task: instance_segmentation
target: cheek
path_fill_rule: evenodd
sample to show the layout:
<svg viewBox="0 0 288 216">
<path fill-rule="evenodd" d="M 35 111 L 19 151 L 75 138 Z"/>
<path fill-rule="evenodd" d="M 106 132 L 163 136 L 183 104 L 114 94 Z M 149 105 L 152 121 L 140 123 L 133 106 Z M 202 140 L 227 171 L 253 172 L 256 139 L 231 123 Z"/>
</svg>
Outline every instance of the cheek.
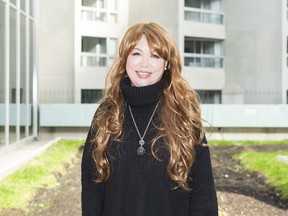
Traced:
<svg viewBox="0 0 288 216">
<path fill-rule="evenodd" d="M 154 65 L 154 69 L 158 72 L 160 72 L 158 73 L 164 72 L 164 67 L 165 69 L 164 61 L 163 63 L 159 63 L 158 61 L 158 63 Z"/>
<path fill-rule="evenodd" d="M 128 57 L 127 60 L 126 65 L 126 69 L 128 68 L 132 68 L 138 63 L 136 61 Z"/>
</svg>

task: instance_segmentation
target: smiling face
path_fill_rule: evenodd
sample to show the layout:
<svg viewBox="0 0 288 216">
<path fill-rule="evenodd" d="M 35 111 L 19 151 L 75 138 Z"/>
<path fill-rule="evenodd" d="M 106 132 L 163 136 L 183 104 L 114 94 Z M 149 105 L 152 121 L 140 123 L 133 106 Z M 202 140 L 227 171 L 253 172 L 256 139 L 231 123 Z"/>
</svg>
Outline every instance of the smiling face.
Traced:
<svg viewBox="0 0 288 216">
<path fill-rule="evenodd" d="M 157 82 L 161 79 L 164 72 L 165 64 L 165 60 L 159 56 L 156 52 L 150 49 L 146 36 L 142 34 L 142 36 L 130 53 L 127 58 L 126 65 L 126 71 L 130 80 L 132 85 L 136 87 L 141 87 L 151 85 Z"/>
</svg>

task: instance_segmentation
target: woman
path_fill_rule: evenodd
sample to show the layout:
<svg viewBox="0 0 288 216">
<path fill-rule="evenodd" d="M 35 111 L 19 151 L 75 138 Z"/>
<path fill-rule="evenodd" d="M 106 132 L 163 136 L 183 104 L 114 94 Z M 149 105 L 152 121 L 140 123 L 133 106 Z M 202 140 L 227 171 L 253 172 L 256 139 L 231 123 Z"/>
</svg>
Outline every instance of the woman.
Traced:
<svg viewBox="0 0 288 216">
<path fill-rule="evenodd" d="M 187 83 L 181 75 L 182 66 L 178 50 L 175 43 L 163 27 L 155 23 L 136 24 L 127 31 L 119 47 L 119 55 L 110 70 L 106 85 L 104 98 L 95 115 L 85 143 L 82 162 L 82 216 L 165 216 L 218 215 L 217 201 L 211 165 L 209 149 L 207 146 L 201 120 L 200 108 L 197 94 L 189 88 Z"/>
</svg>

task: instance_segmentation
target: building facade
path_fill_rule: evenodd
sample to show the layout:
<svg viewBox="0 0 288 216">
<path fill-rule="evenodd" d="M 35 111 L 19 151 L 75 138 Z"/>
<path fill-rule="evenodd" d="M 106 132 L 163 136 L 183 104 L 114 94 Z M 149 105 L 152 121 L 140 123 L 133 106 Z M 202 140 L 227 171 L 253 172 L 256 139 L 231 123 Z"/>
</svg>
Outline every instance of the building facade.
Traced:
<svg viewBox="0 0 288 216">
<path fill-rule="evenodd" d="M 37 14 L 38 0 L 1 0 L 0 3 L 0 147 L 7 146 L 12 143 L 18 143 L 22 141 L 33 139 L 37 136 L 37 114 L 38 110 L 37 93 L 37 78 L 36 28 L 38 19 Z"/>
<path fill-rule="evenodd" d="M 41 60 L 39 69 L 40 73 L 40 102 L 47 103 L 94 103 L 100 98 L 104 87 L 107 70 L 114 58 L 123 33 L 131 25 L 138 22 L 158 22 L 167 28 L 177 42 L 183 61 L 183 74 L 195 90 L 199 93 L 202 103 L 207 104 L 287 104 L 287 91 L 288 87 L 287 64 L 287 0 L 265 0 L 265 4 L 259 0 L 253 2 L 238 0 L 233 1 L 223 0 L 190 0 L 170 1 L 160 0 L 156 1 L 150 0 L 145 1 L 135 0 L 77 0 L 71 1 L 63 0 L 60 4 L 56 1 L 42 0 L 40 6 L 41 16 L 45 22 L 40 25 L 42 29 L 40 38 Z M 57 5 L 58 13 L 51 13 L 46 9 L 52 4 Z M 46 43 L 46 38 L 50 39 L 50 43 Z M 53 14 L 52 21 L 49 14 Z M 51 50 L 51 45 L 56 48 Z M 51 10 L 56 8 L 50 6 Z"/>
<path fill-rule="evenodd" d="M 0 0 L 0 145 L 6 145 L 37 136 L 38 124 L 38 104 L 83 104 L 96 103 L 101 97 L 107 71 L 117 54 L 117 50 L 123 34 L 131 24 L 142 22 L 157 22 L 161 24 L 172 34 L 179 48 L 183 63 L 183 75 L 200 96 L 202 104 L 243 105 L 253 104 L 258 105 L 288 104 L 288 0 L 232 0 L 181 0 L 177 1 L 153 0 L 42 0 Z M 256 113 L 248 110 L 245 115 Z"/>
<path fill-rule="evenodd" d="M 239 92 L 242 96 L 241 102 L 245 104 L 287 104 L 288 77 L 287 58 L 287 39 L 288 35 L 287 8 L 287 0 L 277 0 L 279 1 L 267 0 L 263 1 L 259 0 L 255 0 L 252 2 L 248 0 L 239 0 L 233 1 L 225 0 L 226 29 L 225 52 L 225 57 L 226 85 L 223 91 L 227 94 L 227 102 L 232 100 L 234 92 Z"/>
</svg>

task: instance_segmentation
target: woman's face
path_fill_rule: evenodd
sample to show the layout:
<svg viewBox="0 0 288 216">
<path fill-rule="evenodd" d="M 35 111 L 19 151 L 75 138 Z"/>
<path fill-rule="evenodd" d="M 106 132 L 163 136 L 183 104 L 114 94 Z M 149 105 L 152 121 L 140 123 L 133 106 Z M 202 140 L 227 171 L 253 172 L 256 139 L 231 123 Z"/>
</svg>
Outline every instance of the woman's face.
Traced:
<svg viewBox="0 0 288 216">
<path fill-rule="evenodd" d="M 156 52 L 151 50 L 148 44 L 147 39 L 145 35 L 143 35 L 128 56 L 126 64 L 126 71 L 131 82 L 132 86 L 139 87 L 151 85 L 159 81 L 164 73 L 165 64 L 165 60 L 159 56 Z"/>
</svg>

